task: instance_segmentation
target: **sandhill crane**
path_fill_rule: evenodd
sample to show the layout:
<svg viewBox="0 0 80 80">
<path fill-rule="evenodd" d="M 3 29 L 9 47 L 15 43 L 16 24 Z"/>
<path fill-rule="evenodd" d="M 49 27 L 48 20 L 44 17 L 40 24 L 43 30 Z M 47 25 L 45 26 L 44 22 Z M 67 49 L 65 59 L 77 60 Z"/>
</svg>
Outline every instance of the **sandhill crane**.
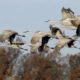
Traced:
<svg viewBox="0 0 80 80">
<path fill-rule="evenodd" d="M 77 37 L 73 37 L 71 38 L 67 36 L 65 36 L 63 32 L 58 28 L 54 27 L 51 26 L 50 28 L 53 36 L 56 36 L 54 38 L 58 39 L 59 41 L 56 47 L 56 48 L 59 47 L 60 47 L 61 50 L 61 46 L 62 47 L 66 45 L 68 45 L 68 47 L 72 47 L 74 44 L 74 43 L 77 39 Z M 79 36 L 79 34 L 80 34 L 77 30 Z"/>
<path fill-rule="evenodd" d="M 52 25 L 56 23 L 59 23 L 65 26 L 72 26 L 72 23 L 69 21 L 74 20 L 74 16 L 75 18 L 74 13 L 70 8 L 67 9 L 63 7 L 61 11 L 62 15 L 62 19 L 58 21 L 49 20 L 45 22 L 49 22 L 50 25 Z"/>
<path fill-rule="evenodd" d="M 67 9 L 63 7 L 61 11 L 62 15 L 62 19 L 57 21 L 53 20 L 49 20 L 45 22 L 47 22 L 52 26 L 54 26 L 54 24 L 60 24 L 64 26 L 64 28 L 75 29 L 78 27 L 74 25 L 77 25 L 80 21 L 80 16 L 79 16 L 74 15 L 74 12 L 69 8 L 67 8 Z"/>
<path fill-rule="evenodd" d="M 11 30 L 4 30 L 2 34 L 0 34 L 0 41 L 3 42 L 6 40 L 8 40 L 10 43 L 11 45 L 16 35 L 20 36 L 25 37 L 24 35 L 19 35 L 18 32 Z"/>
<path fill-rule="evenodd" d="M 62 15 L 62 19 L 73 18 L 74 16 L 74 12 L 69 8 L 65 9 L 67 8 L 62 7 L 62 11 L 61 9 Z"/>
<path fill-rule="evenodd" d="M 52 37 L 50 36 L 52 35 L 51 32 L 36 32 L 38 33 L 34 33 L 31 39 L 31 52 L 33 52 L 37 50 L 38 50 L 39 46 L 42 45 L 42 38 L 46 36 L 47 34 L 47 38 Z M 49 36 L 50 37 L 48 37 L 48 36 Z"/>
<path fill-rule="evenodd" d="M 52 35 L 51 31 L 45 32 L 38 31 L 34 32 L 35 33 L 28 31 L 23 32 L 26 33 L 28 32 L 32 34 L 31 40 L 30 43 L 32 44 L 28 44 L 31 48 L 31 52 L 37 52 L 40 45 L 42 45 L 42 38 L 46 36 L 46 34 L 48 38 L 48 36 L 51 37 Z"/>
</svg>

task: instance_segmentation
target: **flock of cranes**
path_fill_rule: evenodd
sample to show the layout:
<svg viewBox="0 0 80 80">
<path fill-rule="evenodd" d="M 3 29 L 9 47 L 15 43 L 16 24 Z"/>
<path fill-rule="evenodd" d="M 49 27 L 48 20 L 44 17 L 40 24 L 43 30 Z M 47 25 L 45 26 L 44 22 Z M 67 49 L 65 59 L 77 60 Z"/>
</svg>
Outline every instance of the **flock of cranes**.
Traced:
<svg viewBox="0 0 80 80">
<path fill-rule="evenodd" d="M 47 32 L 42 32 L 38 31 L 33 34 L 31 35 L 33 35 L 30 42 L 31 43 L 30 48 L 31 46 L 31 52 L 41 52 L 39 53 L 46 52 L 46 53 L 51 49 L 57 49 L 55 50 L 60 51 L 60 49 L 62 49 L 66 44 L 70 49 L 71 47 L 78 48 L 74 45 L 76 40 L 79 41 L 77 40 L 79 36 L 80 38 L 80 16 L 75 15 L 74 11 L 73 11 L 69 8 L 65 8 L 63 7 L 61 11 L 62 13 L 62 19 L 58 21 L 51 20 L 45 21 L 47 22 L 51 23 L 50 24 L 49 28 L 51 29 Z M 17 41 L 14 42 L 15 37 L 17 36 L 26 37 L 25 35 L 20 35 L 19 33 L 12 30 L 6 30 L 1 34 L 0 35 L 0 42 L 5 42 L 6 40 L 8 41 L 10 45 L 15 45 L 20 48 L 22 49 L 24 49 L 19 46 L 24 45 L 26 44 L 27 46 L 27 44 L 23 42 Z M 64 28 L 68 29 L 66 28 L 72 29 L 76 29 L 76 31 L 75 36 L 70 37 L 65 35 L 63 30 L 62 32 L 61 29 L 59 27 L 53 26 L 57 23 L 59 23 L 64 26 Z M 55 39 L 59 40 L 59 41 L 54 48 L 50 48 L 48 45 L 49 40 L 52 40 L 50 39 Z M 28 31 L 23 32 L 26 33 L 28 33 Z"/>
</svg>

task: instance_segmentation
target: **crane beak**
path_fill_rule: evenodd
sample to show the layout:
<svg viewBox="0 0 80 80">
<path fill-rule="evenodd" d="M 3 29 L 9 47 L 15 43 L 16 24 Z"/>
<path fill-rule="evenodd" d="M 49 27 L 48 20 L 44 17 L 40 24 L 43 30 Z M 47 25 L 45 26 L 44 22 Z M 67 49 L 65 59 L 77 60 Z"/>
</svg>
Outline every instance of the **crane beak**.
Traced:
<svg viewBox="0 0 80 80">
<path fill-rule="evenodd" d="M 49 22 L 49 20 L 45 21 L 43 22 Z"/>
<path fill-rule="evenodd" d="M 28 33 L 30 31 L 25 31 L 22 33 Z"/>
<path fill-rule="evenodd" d="M 17 36 L 26 37 L 25 35 L 24 35 L 19 35 Z"/>
</svg>

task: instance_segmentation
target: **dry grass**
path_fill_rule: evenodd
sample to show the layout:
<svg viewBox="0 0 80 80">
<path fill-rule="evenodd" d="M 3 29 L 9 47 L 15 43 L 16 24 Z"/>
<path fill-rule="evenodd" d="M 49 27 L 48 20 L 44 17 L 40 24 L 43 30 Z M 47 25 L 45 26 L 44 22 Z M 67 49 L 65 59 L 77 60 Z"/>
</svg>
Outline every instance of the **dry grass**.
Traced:
<svg viewBox="0 0 80 80">
<path fill-rule="evenodd" d="M 0 47 L 0 80 L 5 80 L 5 77 L 8 76 L 7 79 L 8 80 L 68 80 L 70 77 L 70 80 L 80 80 L 80 55 L 78 55 L 70 56 L 69 65 L 70 63 L 70 68 L 66 67 L 66 65 L 64 66 L 65 65 L 61 65 L 55 62 L 56 61 L 51 61 L 51 59 L 43 56 L 41 55 L 39 55 L 36 53 L 29 54 L 25 59 L 25 62 L 22 64 L 24 64 L 23 66 L 24 70 L 23 75 L 12 77 L 12 70 L 14 63 L 12 65 L 12 61 L 18 57 L 19 50 L 16 50 L 12 48 L 9 48 L 9 51 L 6 52 L 5 48 Z M 70 71 L 67 75 L 63 75 L 63 72 L 69 71 L 70 69 Z M 69 78 L 66 77 L 70 76 L 69 77 Z M 52 57 L 54 56 L 53 54 Z"/>
<path fill-rule="evenodd" d="M 71 67 L 70 76 L 70 80 L 80 80 L 80 55 L 73 55 L 75 56 L 71 56 L 70 61 L 69 60 Z"/>
<path fill-rule="evenodd" d="M 25 71 L 23 76 L 23 80 L 62 80 L 61 66 L 58 64 L 54 64 L 48 60 L 48 59 L 38 55 L 33 55 L 35 56 L 30 56 L 30 58 L 25 62 L 24 67 Z"/>
</svg>

